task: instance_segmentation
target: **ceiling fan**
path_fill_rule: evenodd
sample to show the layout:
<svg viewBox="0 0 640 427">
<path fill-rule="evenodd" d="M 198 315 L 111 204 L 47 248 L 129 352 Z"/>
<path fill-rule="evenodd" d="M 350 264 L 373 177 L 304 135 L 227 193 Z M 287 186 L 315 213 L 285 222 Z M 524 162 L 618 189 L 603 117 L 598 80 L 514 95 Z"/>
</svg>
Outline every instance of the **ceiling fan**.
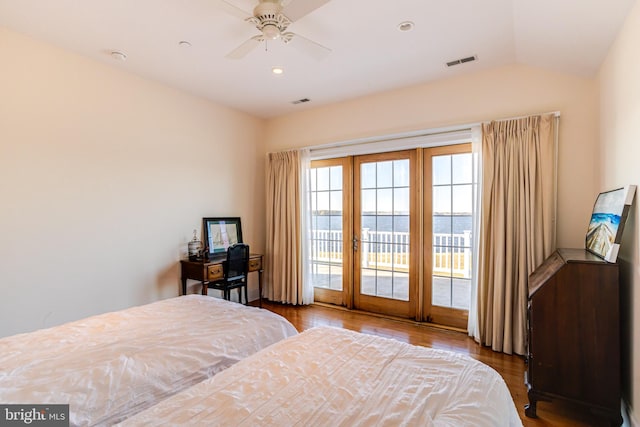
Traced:
<svg viewBox="0 0 640 427">
<path fill-rule="evenodd" d="M 288 26 L 292 23 L 305 16 L 331 0 L 259 0 L 259 4 L 255 7 L 252 14 L 248 13 L 225 0 L 220 0 L 222 7 L 228 12 L 254 25 L 262 33 L 249 39 L 225 56 L 231 59 L 240 59 L 244 57 L 261 43 L 279 39 L 286 44 L 290 44 L 307 54 L 317 59 L 323 59 L 331 52 L 329 48 L 292 32 L 287 31 Z"/>
</svg>

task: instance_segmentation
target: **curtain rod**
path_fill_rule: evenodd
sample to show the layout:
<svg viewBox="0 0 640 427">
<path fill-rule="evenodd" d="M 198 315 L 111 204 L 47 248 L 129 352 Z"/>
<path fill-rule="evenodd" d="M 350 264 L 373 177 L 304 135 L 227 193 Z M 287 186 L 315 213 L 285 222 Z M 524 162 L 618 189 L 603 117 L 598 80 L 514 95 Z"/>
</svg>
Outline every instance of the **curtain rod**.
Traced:
<svg viewBox="0 0 640 427">
<path fill-rule="evenodd" d="M 487 123 L 493 121 L 499 121 L 516 120 L 537 115 L 542 115 L 553 114 L 555 118 L 560 118 L 560 111 L 554 111 L 542 113 L 532 114 L 514 117 L 496 119 L 468 124 L 418 131 L 411 133 L 386 135 L 377 137 L 372 137 L 334 143 L 304 147 L 312 151 L 325 149 L 342 146 L 355 146 L 377 142 L 381 142 L 393 140 L 399 140 L 418 137 L 431 136 L 464 131 L 469 131 L 474 127 L 479 126 L 483 123 Z"/>
<path fill-rule="evenodd" d="M 514 117 L 495 119 L 473 123 L 462 124 L 460 125 L 437 128 L 398 134 L 393 134 L 378 136 L 361 138 L 357 139 L 317 145 L 302 147 L 312 152 L 314 151 L 327 149 L 344 146 L 355 146 L 385 141 L 398 140 L 420 137 L 442 135 L 449 133 L 471 131 L 474 127 L 479 126 L 483 123 L 487 123 L 493 121 L 500 121 L 515 120 L 537 115 L 542 115 L 553 114 L 555 118 L 560 118 L 560 111 L 553 111 L 551 112 L 532 114 Z"/>
<path fill-rule="evenodd" d="M 504 122 L 508 120 L 514 120 L 525 119 L 532 116 L 544 116 L 548 114 L 552 114 L 556 119 L 560 117 L 560 111 L 551 111 L 544 113 L 540 113 L 528 114 L 525 116 L 508 117 L 504 117 L 500 119 L 496 119 L 486 120 L 481 122 L 471 123 L 464 125 L 460 128 L 463 129 L 467 128 L 470 129 L 479 126 L 485 123 L 498 122 Z"/>
<path fill-rule="evenodd" d="M 516 120 L 526 118 L 532 116 L 553 114 L 555 118 L 559 118 L 560 116 L 560 111 L 554 111 L 550 112 L 533 114 L 530 114 L 522 116 L 513 117 L 496 119 L 491 120 L 488 122 L 494 121 L 499 122 L 497 121 L 501 121 Z M 475 124 L 478 125 L 482 123 L 488 123 L 486 122 L 482 122 Z"/>
</svg>

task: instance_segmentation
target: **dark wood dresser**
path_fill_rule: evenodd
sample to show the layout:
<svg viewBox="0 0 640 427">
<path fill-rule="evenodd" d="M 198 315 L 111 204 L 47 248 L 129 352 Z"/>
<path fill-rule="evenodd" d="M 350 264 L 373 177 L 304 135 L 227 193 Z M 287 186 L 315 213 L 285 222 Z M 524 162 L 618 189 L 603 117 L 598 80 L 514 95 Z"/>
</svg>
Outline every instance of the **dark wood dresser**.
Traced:
<svg viewBox="0 0 640 427">
<path fill-rule="evenodd" d="M 525 382 L 528 388 L 529 403 L 525 408 L 525 415 L 536 418 L 536 402 L 542 400 L 567 399 L 611 420 L 612 425 L 620 425 L 622 421 L 620 406 L 620 350 L 618 265 L 607 262 L 583 249 L 558 249 L 530 275 L 528 283 L 528 349 Z"/>
</svg>

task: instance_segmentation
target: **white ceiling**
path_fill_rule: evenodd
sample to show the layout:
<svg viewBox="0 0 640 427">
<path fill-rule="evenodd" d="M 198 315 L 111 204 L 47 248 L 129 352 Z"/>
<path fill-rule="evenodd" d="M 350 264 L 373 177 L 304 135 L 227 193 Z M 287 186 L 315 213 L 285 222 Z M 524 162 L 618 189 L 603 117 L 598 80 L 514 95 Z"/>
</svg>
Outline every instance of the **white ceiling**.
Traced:
<svg viewBox="0 0 640 427">
<path fill-rule="evenodd" d="M 595 74 L 635 0 L 333 0 L 290 25 L 289 30 L 333 49 L 329 57 L 319 61 L 280 41 L 270 42 L 267 51 L 261 46 L 239 61 L 225 58 L 227 53 L 258 32 L 252 25 L 226 12 L 217 0 L 0 0 L 0 25 L 125 70 L 153 79 L 260 117 L 271 117 L 382 91 L 512 63 L 520 63 L 586 76 Z M 477 54 L 478 61 L 447 69 L 445 62 Z M 250 13 L 258 0 L 227 0 Z M 416 27 L 410 32 L 399 32 L 396 25 L 405 20 L 413 21 Z M 115 61 L 110 54 L 114 49 L 126 53 L 126 62 Z M 286 72 L 280 76 L 271 74 L 271 67 L 283 66 Z M 293 105 L 291 101 L 309 97 L 310 103 Z M 181 40 L 190 41 L 191 47 L 180 47 Z"/>
</svg>

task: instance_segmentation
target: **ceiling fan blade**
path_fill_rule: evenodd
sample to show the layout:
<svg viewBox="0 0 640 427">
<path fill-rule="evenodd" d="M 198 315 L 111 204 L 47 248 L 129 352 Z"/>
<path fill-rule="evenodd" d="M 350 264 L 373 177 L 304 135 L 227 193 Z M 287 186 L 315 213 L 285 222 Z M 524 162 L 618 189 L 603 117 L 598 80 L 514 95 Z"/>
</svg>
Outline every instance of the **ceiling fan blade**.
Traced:
<svg viewBox="0 0 640 427">
<path fill-rule="evenodd" d="M 227 54 L 225 57 L 231 59 L 240 59 L 244 58 L 247 54 L 258 46 L 263 39 L 263 36 L 254 36 L 243 43 L 235 49 Z"/>
<path fill-rule="evenodd" d="M 296 21 L 320 7 L 329 2 L 331 0 L 292 0 L 283 8 L 282 13 L 293 22 Z"/>
<path fill-rule="evenodd" d="M 253 16 L 250 13 L 243 10 L 230 3 L 225 0 L 219 0 L 220 7 L 228 13 L 237 17 L 244 20 Z"/>
<path fill-rule="evenodd" d="M 285 40 L 289 39 L 286 43 L 318 60 L 323 60 L 331 53 L 331 49 L 304 37 L 294 33 L 285 33 L 290 36 L 282 39 Z"/>
</svg>

